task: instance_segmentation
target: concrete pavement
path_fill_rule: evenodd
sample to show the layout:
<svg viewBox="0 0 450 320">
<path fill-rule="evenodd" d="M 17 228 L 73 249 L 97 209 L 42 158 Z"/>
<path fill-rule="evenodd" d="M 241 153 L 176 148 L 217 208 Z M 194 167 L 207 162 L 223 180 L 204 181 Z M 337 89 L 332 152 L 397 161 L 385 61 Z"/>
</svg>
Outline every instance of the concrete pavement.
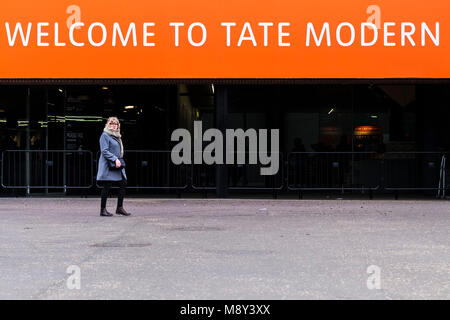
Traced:
<svg viewBox="0 0 450 320">
<path fill-rule="evenodd" d="M 99 199 L 61 198 L 0 198 L 0 299 L 320 299 L 450 299 L 450 205 L 449 201 L 337 200 L 153 199 L 125 199 L 125 208 L 133 214 L 129 217 L 116 216 L 110 217 L 99 217 Z M 108 208 L 113 210 L 117 200 L 109 199 Z"/>
</svg>

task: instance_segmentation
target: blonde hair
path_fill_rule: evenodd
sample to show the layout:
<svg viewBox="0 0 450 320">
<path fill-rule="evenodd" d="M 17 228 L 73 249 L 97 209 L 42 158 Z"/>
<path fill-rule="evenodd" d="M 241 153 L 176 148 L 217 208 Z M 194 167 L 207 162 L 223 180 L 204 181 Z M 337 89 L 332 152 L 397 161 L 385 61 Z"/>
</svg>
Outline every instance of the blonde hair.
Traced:
<svg viewBox="0 0 450 320">
<path fill-rule="evenodd" d="M 106 122 L 105 127 L 105 128 L 109 128 L 108 127 L 111 121 L 116 120 L 118 124 L 118 129 L 120 129 L 120 122 L 118 118 L 116 117 L 109 117 Z"/>
</svg>

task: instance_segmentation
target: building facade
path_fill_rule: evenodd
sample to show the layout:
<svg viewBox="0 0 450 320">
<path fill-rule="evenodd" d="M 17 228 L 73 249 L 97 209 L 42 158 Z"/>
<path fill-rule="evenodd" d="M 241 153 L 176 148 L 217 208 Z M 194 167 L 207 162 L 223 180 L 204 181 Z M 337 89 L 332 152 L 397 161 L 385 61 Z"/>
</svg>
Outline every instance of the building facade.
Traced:
<svg viewBox="0 0 450 320">
<path fill-rule="evenodd" d="M 1 195 L 49 194 L 86 195 L 99 193 L 95 177 L 100 135 L 107 117 L 116 115 L 121 121 L 127 160 L 130 193 L 141 194 L 191 193 L 212 194 L 223 197 L 246 192 L 301 195 L 308 193 L 323 195 L 333 192 L 376 194 L 396 194 L 403 192 L 432 196 L 446 189 L 445 159 L 450 147 L 448 128 L 450 93 L 450 36 L 447 32 L 450 21 L 450 3 L 438 0 L 427 8 L 404 1 L 381 1 L 375 6 L 351 0 L 341 2 L 321 1 L 311 4 L 290 0 L 267 4 L 251 1 L 242 4 L 232 1 L 219 8 L 202 0 L 186 3 L 174 0 L 163 3 L 139 1 L 125 8 L 117 1 L 78 1 L 77 5 L 55 4 L 50 0 L 37 3 L 25 0 L 0 5 L 0 107 Z M 201 121 L 203 129 L 279 130 L 279 171 L 271 176 L 259 175 L 261 164 L 174 164 L 170 154 L 176 143 L 170 136 L 175 129 L 186 128 L 194 135 L 194 121 Z"/>
</svg>

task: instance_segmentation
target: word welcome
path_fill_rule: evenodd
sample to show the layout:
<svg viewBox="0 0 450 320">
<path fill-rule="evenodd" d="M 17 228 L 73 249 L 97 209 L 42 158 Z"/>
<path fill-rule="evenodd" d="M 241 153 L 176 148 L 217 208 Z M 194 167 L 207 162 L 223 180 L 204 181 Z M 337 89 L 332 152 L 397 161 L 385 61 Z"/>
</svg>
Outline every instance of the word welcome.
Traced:
<svg viewBox="0 0 450 320">
<path fill-rule="evenodd" d="M 221 131 L 215 128 L 207 129 L 203 134 L 202 129 L 202 121 L 194 121 L 194 138 L 193 140 L 194 164 L 235 164 L 235 158 L 237 158 L 236 164 L 246 164 L 246 154 L 249 159 L 249 164 L 258 164 L 258 160 L 261 165 L 268 166 L 260 168 L 260 175 L 274 175 L 278 173 L 279 167 L 279 129 L 274 129 L 270 130 L 271 137 L 270 144 L 270 156 L 268 153 L 268 140 L 267 129 L 260 129 L 258 133 L 255 129 L 249 129 L 245 131 L 242 129 L 226 129 L 225 137 L 226 143 L 226 156 L 224 161 L 224 138 Z M 186 129 L 179 128 L 173 131 L 171 137 L 171 141 L 180 142 L 171 150 L 171 160 L 175 165 L 186 164 L 192 164 L 192 145 L 190 132 Z M 206 146 L 203 150 L 203 142 L 211 142 Z"/>
</svg>

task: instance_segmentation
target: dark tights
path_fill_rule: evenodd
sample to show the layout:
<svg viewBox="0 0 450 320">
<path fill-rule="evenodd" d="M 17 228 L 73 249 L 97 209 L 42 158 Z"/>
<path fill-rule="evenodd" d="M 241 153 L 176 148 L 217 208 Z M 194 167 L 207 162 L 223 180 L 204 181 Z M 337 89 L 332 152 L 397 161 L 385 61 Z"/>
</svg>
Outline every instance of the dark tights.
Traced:
<svg viewBox="0 0 450 320">
<path fill-rule="evenodd" d="M 107 200 L 111 187 L 115 186 L 119 187 L 117 208 L 118 207 L 122 207 L 125 194 L 125 188 L 127 184 L 127 180 L 123 179 L 120 181 L 104 181 L 103 184 L 103 188 L 101 194 L 101 208 L 106 208 L 106 204 Z"/>
</svg>

